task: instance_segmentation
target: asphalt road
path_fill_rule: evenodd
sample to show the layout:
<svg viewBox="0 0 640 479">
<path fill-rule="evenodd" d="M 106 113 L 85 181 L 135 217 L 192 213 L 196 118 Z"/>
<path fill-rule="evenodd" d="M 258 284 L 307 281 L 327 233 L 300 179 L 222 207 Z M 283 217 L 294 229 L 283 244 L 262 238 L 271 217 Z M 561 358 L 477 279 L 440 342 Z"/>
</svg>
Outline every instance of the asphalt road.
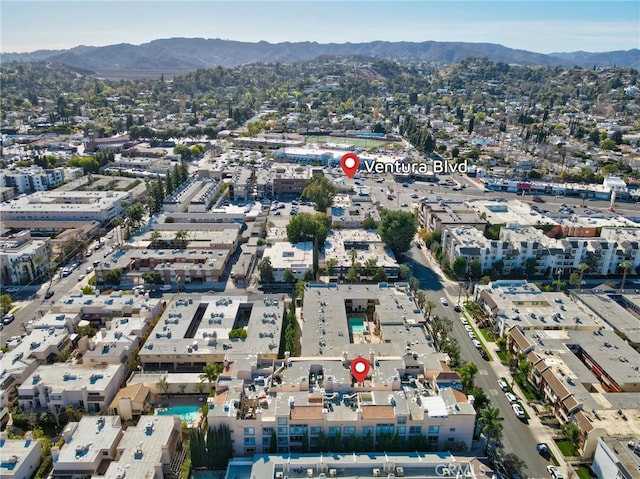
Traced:
<svg viewBox="0 0 640 479">
<path fill-rule="evenodd" d="M 525 462 L 526 466 L 523 472 L 530 478 L 543 478 L 550 477 L 545 467 L 550 463 L 536 452 L 536 445 L 538 441 L 533 435 L 527 424 L 516 417 L 510 404 L 497 384 L 499 378 L 489 363 L 482 358 L 459 319 L 460 314 L 456 313 L 453 308 L 457 301 L 457 286 L 446 282 L 446 290 L 449 294 L 445 294 L 445 283 L 439 275 L 429 268 L 428 264 L 429 260 L 423 255 L 423 250 L 413 247 L 408 254 L 414 264 L 413 268 L 414 274 L 420 281 L 420 286 L 426 296 L 437 304 L 431 314 L 451 318 L 453 325 L 452 335 L 459 341 L 461 357 L 466 361 L 478 364 L 479 371 L 475 378 L 475 384 L 484 390 L 493 406 L 499 407 L 503 420 L 503 437 L 502 442 L 505 451 L 514 453 Z M 448 297 L 449 303 L 448 307 L 443 306 L 438 299 L 444 296 Z M 465 300 L 464 292 L 462 293 L 461 302 Z"/>
</svg>

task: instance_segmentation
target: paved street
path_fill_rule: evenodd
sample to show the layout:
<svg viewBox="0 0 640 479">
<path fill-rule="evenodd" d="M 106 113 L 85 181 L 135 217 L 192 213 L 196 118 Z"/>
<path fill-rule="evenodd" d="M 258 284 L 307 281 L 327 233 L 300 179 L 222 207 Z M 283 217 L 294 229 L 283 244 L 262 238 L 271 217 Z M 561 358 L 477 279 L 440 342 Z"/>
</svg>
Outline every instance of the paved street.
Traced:
<svg viewBox="0 0 640 479">
<path fill-rule="evenodd" d="M 458 299 L 458 287 L 456 283 L 446 280 L 428 266 L 438 270 L 429 257 L 427 250 L 414 247 L 408 254 L 414 263 L 414 274 L 420 281 L 420 285 L 427 297 L 437 304 L 431 314 L 451 318 L 453 325 L 452 335 L 458 340 L 462 359 L 478 364 L 479 371 L 475 378 L 475 384 L 484 390 L 492 404 L 500 408 L 503 420 L 503 443 L 505 451 L 514 453 L 525 462 L 527 466 L 524 471 L 529 478 L 545 478 L 549 477 L 546 467 L 550 463 L 536 452 L 536 444 L 541 441 L 532 433 L 533 429 L 546 443 L 549 436 L 547 427 L 542 427 L 530 408 L 526 409 L 531 417 L 530 424 L 526 424 L 515 416 L 509 402 L 497 384 L 498 378 L 507 376 L 508 370 L 499 362 L 493 353 L 494 360 L 490 362 L 483 360 L 458 318 L 461 315 L 452 310 Z M 449 307 L 443 307 L 438 299 L 444 296 L 449 299 Z M 464 292 L 460 300 L 465 301 Z M 558 453 L 554 453 L 559 458 L 563 457 Z M 477 339 L 482 340 L 479 334 Z"/>
</svg>

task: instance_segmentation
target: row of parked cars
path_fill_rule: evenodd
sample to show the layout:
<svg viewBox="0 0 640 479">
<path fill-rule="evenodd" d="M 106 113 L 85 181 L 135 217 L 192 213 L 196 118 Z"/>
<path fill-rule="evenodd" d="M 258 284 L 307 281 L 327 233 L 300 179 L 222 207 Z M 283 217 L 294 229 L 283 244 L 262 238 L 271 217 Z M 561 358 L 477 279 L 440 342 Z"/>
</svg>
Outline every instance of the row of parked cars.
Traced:
<svg viewBox="0 0 640 479">
<path fill-rule="evenodd" d="M 459 320 L 463 325 L 474 345 L 484 360 L 490 360 L 487 353 L 478 339 L 473 329 L 466 318 L 460 315 Z"/>
<path fill-rule="evenodd" d="M 514 413 L 519 419 L 523 420 L 527 419 L 524 410 L 521 405 L 520 405 L 516 396 L 510 392 L 508 384 L 504 380 L 500 379 L 497 383 L 500 388 L 504 393 L 511 406 Z"/>
</svg>

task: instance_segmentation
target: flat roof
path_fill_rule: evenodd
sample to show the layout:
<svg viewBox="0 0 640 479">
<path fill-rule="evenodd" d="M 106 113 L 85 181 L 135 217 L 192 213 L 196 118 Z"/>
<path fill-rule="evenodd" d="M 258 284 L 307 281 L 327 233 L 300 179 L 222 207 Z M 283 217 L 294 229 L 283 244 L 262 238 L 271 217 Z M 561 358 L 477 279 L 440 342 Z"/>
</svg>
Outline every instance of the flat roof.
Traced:
<svg viewBox="0 0 640 479">
<path fill-rule="evenodd" d="M 243 352 L 277 354 L 285 306 L 284 296 L 260 295 L 255 296 L 222 294 L 218 295 L 181 294 L 173 297 L 140 352 L 140 357 L 152 362 L 154 356 L 183 355 L 192 352 L 198 355 L 218 355 L 228 352 Z M 227 337 L 234 326 L 241 310 L 248 315 L 246 330 L 248 337 L 244 340 L 231 340 Z"/>
<path fill-rule="evenodd" d="M 578 302 L 581 303 L 601 321 L 606 323 L 616 330 L 624 333 L 629 340 L 635 343 L 640 343 L 640 317 L 634 314 L 628 309 L 622 306 L 620 303 L 626 299 L 635 304 L 640 304 L 640 296 L 633 293 L 626 293 L 622 295 L 617 291 L 610 290 L 606 291 L 595 288 L 590 290 L 572 291 L 572 296 L 576 297 Z"/>
<path fill-rule="evenodd" d="M 176 416 L 159 416 L 142 416 L 136 426 L 129 426 L 124 433 L 118 445 L 118 450 L 122 451 L 117 461 L 112 461 L 103 477 L 107 479 L 115 479 L 121 475 L 126 470 L 126 477 L 138 478 L 155 477 L 155 469 L 157 464 L 169 464 L 163 460 L 163 447 L 168 446 L 174 441 L 178 442 L 181 429 L 180 417 Z"/>
<path fill-rule="evenodd" d="M 256 455 L 252 458 L 235 458 L 230 461 L 227 471 L 227 477 L 237 477 L 237 479 L 275 479 L 282 474 L 294 478 L 318 477 L 320 465 L 328 478 L 332 470 L 339 471 L 339 477 L 349 479 L 368 478 L 380 475 L 385 478 L 389 474 L 393 474 L 397 477 L 418 477 L 428 479 L 441 478 L 444 474 L 443 467 L 450 471 L 454 471 L 472 479 L 491 476 L 493 471 L 473 457 L 454 456 L 450 453 L 417 453 L 337 453 L 270 455 Z M 393 469 L 389 472 L 390 464 Z"/>
<path fill-rule="evenodd" d="M 422 314 L 415 304 L 408 288 L 397 283 L 395 286 L 385 283 L 375 284 L 358 284 L 350 285 L 333 283 L 328 285 L 310 284 L 305 285 L 304 302 L 304 320 L 302 328 L 302 356 L 339 356 L 346 350 L 351 358 L 360 355 L 367 356 L 372 349 L 376 355 L 401 357 L 408 351 L 423 355 L 436 352 L 421 323 L 424 319 Z M 346 310 L 346 300 L 362 305 L 363 311 L 359 317 L 363 317 L 369 299 L 375 303 L 375 312 L 380 321 L 383 341 L 373 342 L 372 336 L 360 335 L 352 336 Z M 350 317 L 358 317 L 356 312 Z"/>
<path fill-rule="evenodd" d="M 59 458 L 54 464 L 54 471 L 58 465 L 59 469 L 66 470 L 69 464 L 79 463 L 92 464 L 98 463 L 103 459 L 102 450 L 110 451 L 117 442 L 121 434 L 122 429 L 119 416 L 83 416 L 80 421 L 67 424 L 63 433 L 66 438 L 65 443 L 60 450 Z"/>
</svg>

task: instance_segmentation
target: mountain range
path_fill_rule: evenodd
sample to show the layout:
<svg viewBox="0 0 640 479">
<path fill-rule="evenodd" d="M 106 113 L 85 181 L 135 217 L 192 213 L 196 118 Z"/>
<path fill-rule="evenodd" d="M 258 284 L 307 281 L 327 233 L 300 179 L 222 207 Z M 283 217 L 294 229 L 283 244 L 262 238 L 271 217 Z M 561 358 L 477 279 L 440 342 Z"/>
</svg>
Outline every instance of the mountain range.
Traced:
<svg viewBox="0 0 640 479">
<path fill-rule="evenodd" d="M 377 41 L 365 43 L 331 43 L 301 42 L 269 43 L 264 41 L 255 43 L 215 39 L 191 38 L 157 39 L 139 46 L 125 43 L 100 47 L 80 46 L 65 50 L 41 50 L 28 53 L 3 53 L 0 57 L 0 63 L 45 61 L 65 64 L 70 67 L 95 73 L 117 72 L 134 73 L 185 72 L 218 66 L 229 67 L 257 62 L 272 63 L 276 62 L 287 63 L 312 60 L 321 56 L 356 56 L 379 58 L 398 58 L 448 64 L 455 63 L 469 57 L 486 57 L 490 60 L 512 64 L 550 66 L 624 66 L 640 68 L 640 49 L 596 53 L 578 52 L 544 54 L 509 48 L 497 44 L 458 42 L 395 42 Z"/>
</svg>

